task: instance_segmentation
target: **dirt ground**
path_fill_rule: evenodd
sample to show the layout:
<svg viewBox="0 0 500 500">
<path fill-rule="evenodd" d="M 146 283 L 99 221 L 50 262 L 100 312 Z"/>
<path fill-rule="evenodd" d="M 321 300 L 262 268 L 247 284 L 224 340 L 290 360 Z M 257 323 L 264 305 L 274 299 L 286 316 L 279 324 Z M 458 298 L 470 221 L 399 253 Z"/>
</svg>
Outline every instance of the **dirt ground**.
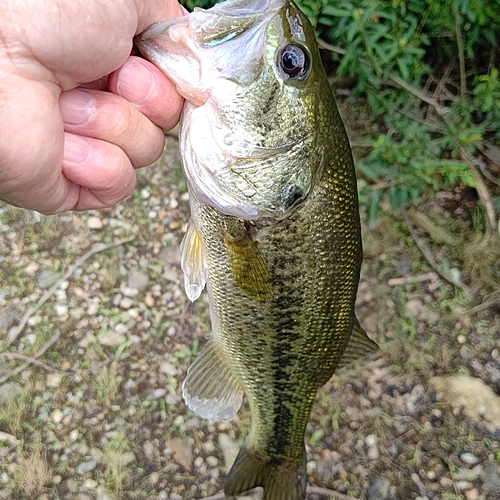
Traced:
<svg viewBox="0 0 500 500">
<path fill-rule="evenodd" d="M 70 213 L 49 217 L 0 205 L 0 498 L 26 500 L 87 499 L 200 499 L 219 495 L 228 468 L 248 430 L 250 417 L 246 404 L 232 422 L 205 422 L 186 409 L 180 393 L 182 379 L 210 330 L 206 295 L 191 305 L 184 294 L 179 249 L 189 216 L 188 198 L 180 167 L 176 140 L 169 137 L 163 159 L 139 174 L 138 188 L 130 198 L 113 209 L 79 214 Z M 500 310 L 494 306 L 482 308 L 469 292 L 444 281 L 422 255 L 403 218 L 384 212 L 374 228 L 364 227 L 365 257 L 357 304 L 358 315 L 369 336 L 379 343 L 380 351 L 337 373 L 320 391 L 306 432 L 310 500 L 336 498 L 326 490 L 338 492 L 338 498 L 478 500 L 500 498 Z M 414 214 L 422 213 L 436 225 L 446 219 L 457 235 L 467 224 L 466 214 L 458 216 L 449 208 L 450 201 L 465 194 L 461 187 L 426 201 L 409 216 L 422 240 L 428 239 Z M 435 239 L 429 247 L 439 265 L 466 282 L 470 281 L 447 244 Z"/>
</svg>

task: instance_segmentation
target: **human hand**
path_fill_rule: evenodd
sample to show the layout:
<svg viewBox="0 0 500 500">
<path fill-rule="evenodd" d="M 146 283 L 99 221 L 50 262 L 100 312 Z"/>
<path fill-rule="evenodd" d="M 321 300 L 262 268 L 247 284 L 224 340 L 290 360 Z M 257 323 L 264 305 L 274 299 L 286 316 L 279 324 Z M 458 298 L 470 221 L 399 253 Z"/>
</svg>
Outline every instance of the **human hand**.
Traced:
<svg viewBox="0 0 500 500">
<path fill-rule="evenodd" d="M 152 163 L 161 155 L 164 143 L 163 131 L 171 128 L 177 123 L 183 102 L 172 83 L 156 68 L 145 60 L 130 55 L 133 37 L 155 22 L 185 14 L 177 0 L 115 0 L 109 3 L 98 0 L 74 0 L 67 2 L 28 0 L 4 0 L 0 5 L 0 128 L 0 199 L 17 206 L 33 209 L 49 214 L 70 210 L 98 209 L 113 205 L 128 196 L 135 186 L 135 169 Z"/>
</svg>

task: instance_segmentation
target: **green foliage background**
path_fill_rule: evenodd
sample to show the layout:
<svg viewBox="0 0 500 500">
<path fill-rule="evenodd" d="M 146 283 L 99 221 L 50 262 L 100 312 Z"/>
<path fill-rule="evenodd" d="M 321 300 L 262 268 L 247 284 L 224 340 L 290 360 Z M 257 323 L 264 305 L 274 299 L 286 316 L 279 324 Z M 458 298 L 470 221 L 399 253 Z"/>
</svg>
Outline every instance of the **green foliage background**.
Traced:
<svg viewBox="0 0 500 500">
<path fill-rule="evenodd" d="M 474 188 L 478 180 L 477 168 L 471 164 L 486 144 L 500 145 L 500 0 L 330 0 L 329 0 L 296 0 L 316 28 L 322 47 L 331 53 L 336 81 L 347 82 L 351 99 L 361 98 L 367 103 L 371 122 L 378 123 L 378 133 L 362 138 L 369 143 L 369 151 L 357 165 L 361 174 L 359 183 L 361 199 L 368 207 L 369 220 L 373 224 L 384 198 L 396 212 L 418 200 L 425 191 L 445 189 L 459 181 Z M 206 8 L 216 3 L 209 0 L 184 0 L 188 10 L 198 6 Z M 490 200 L 497 212 L 500 208 L 500 197 L 491 196 Z M 484 214 L 476 219 L 479 225 L 486 225 Z"/>
</svg>

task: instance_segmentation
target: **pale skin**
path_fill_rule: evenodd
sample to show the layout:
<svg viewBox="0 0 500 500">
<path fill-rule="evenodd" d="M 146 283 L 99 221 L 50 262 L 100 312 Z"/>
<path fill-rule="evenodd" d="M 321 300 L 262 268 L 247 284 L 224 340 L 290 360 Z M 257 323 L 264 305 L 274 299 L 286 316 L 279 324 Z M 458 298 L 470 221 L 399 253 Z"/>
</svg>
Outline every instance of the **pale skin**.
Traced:
<svg viewBox="0 0 500 500">
<path fill-rule="evenodd" d="M 174 0 L 1 0 L 0 5 L 0 178 L 0 199 L 13 205 L 49 214 L 72 210 L 98 209 L 111 206 L 126 198 L 134 189 L 136 178 L 135 169 L 153 163 L 161 154 L 164 144 L 164 132 L 172 128 L 178 121 L 183 102 L 172 83 L 156 68 L 142 58 L 130 56 L 134 36 L 155 22 L 184 15 L 184 9 Z"/>
</svg>

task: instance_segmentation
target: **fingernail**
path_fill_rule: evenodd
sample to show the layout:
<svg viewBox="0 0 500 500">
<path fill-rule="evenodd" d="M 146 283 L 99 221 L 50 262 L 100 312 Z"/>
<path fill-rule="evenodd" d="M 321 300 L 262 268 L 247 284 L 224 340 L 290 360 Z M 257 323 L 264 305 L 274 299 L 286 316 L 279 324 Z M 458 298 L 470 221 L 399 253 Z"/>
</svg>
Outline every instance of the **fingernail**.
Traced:
<svg viewBox="0 0 500 500">
<path fill-rule="evenodd" d="M 148 98 L 155 83 L 155 78 L 153 73 L 139 61 L 131 59 L 127 62 L 120 71 L 118 76 L 117 87 L 119 94 L 133 104 L 141 104 Z"/>
<path fill-rule="evenodd" d="M 80 90 L 73 90 L 62 93 L 59 100 L 60 111 L 64 122 L 68 124 L 79 125 L 86 123 L 91 115 L 95 110 L 95 100 L 93 96 L 87 92 Z"/>
<path fill-rule="evenodd" d="M 64 151 L 64 160 L 73 163 L 80 163 L 84 161 L 88 156 L 91 147 L 89 142 L 86 138 L 79 136 L 71 134 L 65 134 Z"/>
</svg>

